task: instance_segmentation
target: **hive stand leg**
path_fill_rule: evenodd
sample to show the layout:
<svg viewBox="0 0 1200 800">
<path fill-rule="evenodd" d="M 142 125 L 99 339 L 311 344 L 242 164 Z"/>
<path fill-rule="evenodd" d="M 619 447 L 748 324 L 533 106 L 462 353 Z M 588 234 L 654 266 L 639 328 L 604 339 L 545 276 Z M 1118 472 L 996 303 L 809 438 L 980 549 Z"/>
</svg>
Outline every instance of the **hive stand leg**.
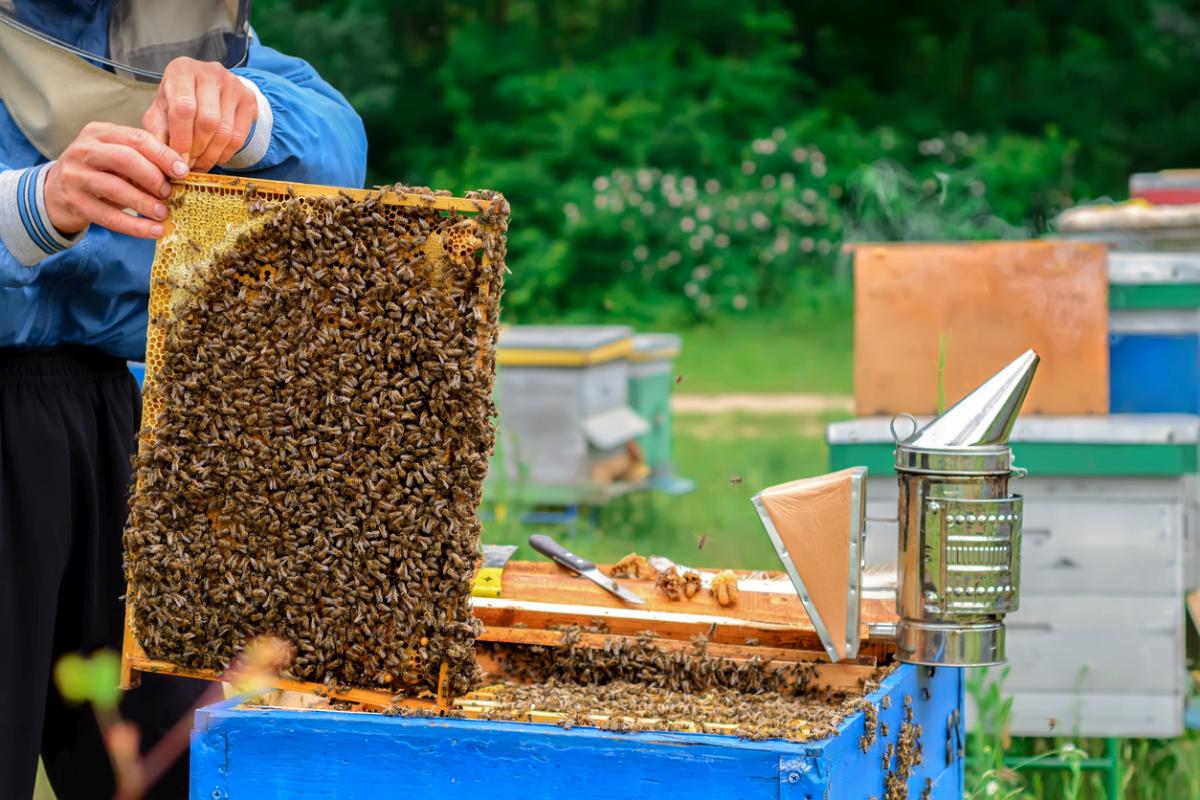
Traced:
<svg viewBox="0 0 1200 800">
<path fill-rule="evenodd" d="M 1106 739 L 1106 755 L 1109 760 L 1109 765 L 1106 771 L 1106 794 L 1109 800 L 1118 800 L 1121 796 L 1122 771 L 1121 754 L 1121 739 L 1113 737 Z"/>
</svg>

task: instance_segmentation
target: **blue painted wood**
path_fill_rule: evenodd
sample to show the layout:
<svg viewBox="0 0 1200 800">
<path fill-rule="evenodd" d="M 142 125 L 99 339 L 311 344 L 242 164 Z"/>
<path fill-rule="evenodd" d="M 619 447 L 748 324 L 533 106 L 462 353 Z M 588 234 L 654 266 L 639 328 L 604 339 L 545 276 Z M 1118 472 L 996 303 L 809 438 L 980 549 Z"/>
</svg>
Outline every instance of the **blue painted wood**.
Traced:
<svg viewBox="0 0 1200 800">
<path fill-rule="evenodd" d="M 1110 413 L 1200 413 L 1200 335 L 1189 333 L 1174 334 L 1110 334 Z"/>
<path fill-rule="evenodd" d="M 618 733 L 583 727 L 565 730 L 552 725 L 382 716 L 358 713 L 242 708 L 231 701 L 198 710 L 191 742 L 191 800 L 258 800 L 301 797 L 346 800 L 380 800 L 384 798 L 471 800 L 531 800 L 593 797 L 632 800 L 681 796 L 695 798 L 784 798 L 794 800 L 884 797 L 883 749 L 899 735 L 905 695 L 912 698 L 915 721 L 923 727 L 924 760 L 910 780 L 910 796 L 920 797 L 927 777 L 935 780 L 931 797 L 944 800 L 963 796 L 962 763 L 953 749 L 947 762 L 947 724 L 953 710 L 963 708 L 962 671 L 941 667 L 931 678 L 924 667 L 902 666 L 869 698 L 890 730 L 863 754 L 858 743 L 866 725 L 862 711 L 845 721 L 836 737 L 818 742 L 750 741 L 708 734 Z M 885 695 L 892 697 L 889 709 L 880 708 Z"/>
</svg>

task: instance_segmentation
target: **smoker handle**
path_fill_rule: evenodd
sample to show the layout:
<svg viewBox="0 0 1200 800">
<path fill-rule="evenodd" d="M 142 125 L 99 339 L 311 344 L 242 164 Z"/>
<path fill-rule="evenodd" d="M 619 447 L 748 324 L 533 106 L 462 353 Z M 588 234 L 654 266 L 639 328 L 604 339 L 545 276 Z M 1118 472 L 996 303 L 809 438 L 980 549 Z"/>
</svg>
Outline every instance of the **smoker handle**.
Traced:
<svg viewBox="0 0 1200 800">
<path fill-rule="evenodd" d="M 534 534 L 529 537 L 529 544 L 533 549 L 560 564 L 570 569 L 581 573 L 595 568 L 594 563 L 571 552 L 549 536 L 541 534 Z"/>
</svg>

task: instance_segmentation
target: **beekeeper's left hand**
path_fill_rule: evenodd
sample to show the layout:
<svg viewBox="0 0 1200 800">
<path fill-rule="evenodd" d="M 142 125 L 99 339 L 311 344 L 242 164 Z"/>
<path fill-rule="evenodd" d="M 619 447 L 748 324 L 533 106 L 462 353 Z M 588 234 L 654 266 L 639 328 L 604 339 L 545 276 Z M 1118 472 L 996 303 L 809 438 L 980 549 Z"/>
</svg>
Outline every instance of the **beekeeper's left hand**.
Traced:
<svg viewBox="0 0 1200 800">
<path fill-rule="evenodd" d="M 143 116 L 143 126 L 151 134 L 188 159 L 190 167 L 196 171 L 206 171 L 227 161 L 242 148 L 258 115 L 257 95 L 247 84 L 219 63 L 200 61 L 184 57 L 171 61 L 164 72 L 155 100 Z"/>
</svg>

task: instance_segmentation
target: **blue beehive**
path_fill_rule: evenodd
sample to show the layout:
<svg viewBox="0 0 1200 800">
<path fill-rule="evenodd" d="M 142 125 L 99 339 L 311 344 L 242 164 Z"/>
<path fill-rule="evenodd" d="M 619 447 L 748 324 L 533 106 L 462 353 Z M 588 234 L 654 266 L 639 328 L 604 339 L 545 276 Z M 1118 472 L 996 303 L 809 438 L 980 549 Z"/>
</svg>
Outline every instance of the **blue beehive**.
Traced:
<svg viewBox="0 0 1200 800">
<path fill-rule="evenodd" d="M 963 794 L 961 711 L 963 692 L 962 670 L 901 665 L 867 699 L 889 732 L 864 741 L 866 714 L 860 711 L 844 721 L 835 738 L 799 743 L 776 740 L 751 741 L 722 735 L 655 732 L 620 733 L 582 726 L 568 730 L 549 724 L 388 716 L 366 713 L 243 707 L 235 700 L 198 710 L 191 741 L 191 800 L 235 800 L 272 797 L 335 797 L 341 800 L 378 800 L 382 798 L 438 798 L 442 800 L 558 800 L 575 797 L 661 800 L 666 797 L 709 798 L 792 798 L 796 800 L 883 797 L 886 776 L 900 764 L 896 755 L 884 766 L 886 747 L 898 751 L 907 698 L 912 706 L 920 757 L 907 782 L 910 797 L 961 798 Z"/>
<path fill-rule="evenodd" d="M 1110 257 L 1110 413 L 1200 413 L 1200 253 L 1112 253 Z"/>
</svg>

